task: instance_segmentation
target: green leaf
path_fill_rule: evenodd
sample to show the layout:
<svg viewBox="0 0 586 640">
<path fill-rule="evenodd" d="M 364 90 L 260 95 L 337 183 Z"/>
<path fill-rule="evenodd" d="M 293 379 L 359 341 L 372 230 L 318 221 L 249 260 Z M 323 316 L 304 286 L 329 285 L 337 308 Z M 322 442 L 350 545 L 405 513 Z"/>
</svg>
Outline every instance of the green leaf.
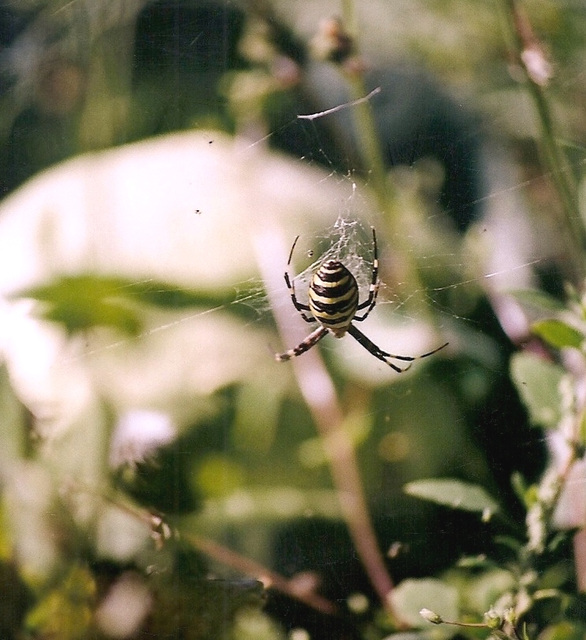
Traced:
<svg viewBox="0 0 586 640">
<path fill-rule="evenodd" d="M 457 589 L 443 581 L 427 578 L 429 579 L 408 579 L 401 582 L 391 593 L 391 603 L 396 614 L 401 620 L 417 628 L 429 627 L 430 623 L 419 614 L 422 609 L 428 609 L 439 615 L 443 620 L 455 620 L 459 618 L 458 595 Z"/>
<path fill-rule="evenodd" d="M 147 280 L 149 281 L 134 282 L 129 284 L 129 290 L 133 298 L 142 303 L 165 309 L 181 309 L 196 306 L 215 306 L 223 304 L 228 304 L 234 300 L 226 295 L 213 295 L 205 294 L 198 290 L 188 289 L 182 288 L 175 285 L 159 281 Z"/>
<path fill-rule="evenodd" d="M 209 454 L 199 461 L 196 467 L 193 471 L 192 479 L 193 487 L 196 492 L 202 492 L 206 497 L 215 498 L 219 498 L 233 494 L 243 484 L 245 477 L 244 469 L 235 461 L 228 456 L 218 452 Z"/>
<path fill-rule="evenodd" d="M 555 319 L 548 319 L 535 322 L 531 325 L 532 332 L 551 346 L 558 349 L 567 347 L 580 348 L 584 342 L 585 338 L 584 334 L 578 330 L 562 321 Z"/>
<path fill-rule="evenodd" d="M 550 315 L 552 311 L 559 312 L 566 310 L 566 308 L 561 301 L 542 292 L 537 290 L 516 290 L 509 293 L 523 306 L 532 308 L 535 310 L 546 312 Z"/>
<path fill-rule="evenodd" d="M 59 638 L 63 640 L 82 640 L 87 637 L 93 618 L 93 606 L 96 590 L 96 585 L 93 577 L 89 570 L 81 566 L 73 566 L 58 587 L 46 594 L 27 614 L 25 621 L 26 628 L 38 637 L 49 638 Z"/>
<path fill-rule="evenodd" d="M 259 292 L 253 285 L 240 284 L 237 297 L 233 289 L 217 289 L 209 290 L 181 288 L 176 285 L 154 280 L 145 280 L 127 284 L 128 294 L 134 301 L 165 310 L 175 310 L 193 307 L 201 307 L 208 310 L 218 307 L 224 307 L 232 313 L 247 320 L 259 320 L 258 310 L 251 301 L 255 299 Z"/>
<path fill-rule="evenodd" d="M 140 330 L 140 322 L 136 310 L 132 308 L 126 287 L 128 282 L 120 278 L 84 274 L 75 276 L 63 276 L 50 283 L 19 292 L 18 297 L 34 298 L 43 304 L 41 317 L 64 325 L 69 334 L 99 326 L 105 326 L 118 329 L 127 334 L 136 335 Z"/>
<path fill-rule="evenodd" d="M 524 504 L 526 508 L 529 508 L 529 504 L 527 500 L 527 495 L 528 487 L 527 483 L 521 473 L 517 471 L 512 473 L 511 480 L 511 485 L 518 499 Z"/>
<path fill-rule="evenodd" d="M 562 399 L 560 391 L 560 384 L 564 376 L 564 372 L 562 368 L 532 353 L 522 352 L 513 355 L 510 366 L 512 378 L 522 400 L 528 411 L 531 422 L 535 425 L 547 428 L 556 428 L 561 418 L 561 411 Z"/>
<path fill-rule="evenodd" d="M 458 586 L 461 597 L 461 607 L 467 611 L 482 612 L 488 612 L 503 594 L 515 589 L 517 583 L 516 578 L 510 571 L 496 567 L 488 568 L 477 567 L 477 571 L 466 571 L 464 580 Z"/>
<path fill-rule="evenodd" d="M 430 501 L 456 509 L 492 515 L 499 510 L 499 505 L 481 486 L 454 479 L 427 479 L 408 483 L 404 488 L 405 492 L 409 495 Z"/>
<path fill-rule="evenodd" d="M 161 308 L 170 309 L 178 309 L 201 304 L 201 297 L 194 292 L 161 282 L 153 281 L 134 282 L 130 286 L 133 296 L 141 302 Z"/>
<path fill-rule="evenodd" d="M 225 640 L 245 637 L 232 632 L 233 623 L 238 614 L 247 611 L 259 610 L 264 605 L 264 588 L 261 582 L 250 579 L 195 579 L 179 581 L 175 576 L 156 576 L 151 584 L 154 603 L 152 611 L 142 637 L 158 638 L 173 637 L 188 640 Z M 267 638 L 263 628 L 256 638 Z M 261 625 L 265 620 L 257 620 Z"/>
<path fill-rule="evenodd" d="M 586 624 L 581 621 L 563 621 L 556 624 L 546 627 L 540 636 L 544 640 L 584 640 L 586 632 Z"/>
<path fill-rule="evenodd" d="M 43 305 L 39 315 L 48 320 L 62 324 L 70 334 L 99 326 L 114 328 L 130 335 L 136 335 L 141 331 L 140 304 L 168 310 L 199 306 L 207 308 L 233 304 L 233 313 L 252 318 L 254 311 L 243 304 L 236 304 L 233 298 L 233 292 L 208 293 L 182 288 L 164 282 L 151 280 L 133 281 L 113 276 L 86 274 L 62 276 L 48 283 L 18 292 L 15 297 L 36 299 Z"/>
<path fill-rule="evenodd" d="M 242 301 L 234 299 L 233 290 L 210 293 L 198 290 L 186 289 L 167 283 L 150 279 L 133 281 L 113 276 L 106 276 L 85 273 L 73 276 L 63 276 L 48 283 L 18 292 L 14 297 L 35 299 L 44 304 L 39 315 L 48 320 L 62 324 L 70 334 L 99 326 L 104 326 L 117 329 L 129 335 L 136 335 L 141 331 L 140 304 L 167 310 L 174 310 L 199 306 L 207 309 L 226 305 L 238 316 L 257 319 L 257 312 L 244 302 L 247 296 L 243 295 Z"/>
</svg>

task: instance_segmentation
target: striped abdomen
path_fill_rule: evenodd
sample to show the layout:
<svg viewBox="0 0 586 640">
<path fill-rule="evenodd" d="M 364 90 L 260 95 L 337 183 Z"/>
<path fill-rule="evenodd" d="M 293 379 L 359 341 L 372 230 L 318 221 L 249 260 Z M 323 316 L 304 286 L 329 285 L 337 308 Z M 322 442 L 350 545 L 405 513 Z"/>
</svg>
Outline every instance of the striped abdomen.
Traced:
<svg viewBox="0 0 586 640">
<path fill-rule="evenodd" d="M 312 314 L 323 326 L 331 330 L 335 337 L 342 337 L 346 332 L 357 310 L 359 298 L 359 293 L 357 283 L 351 272 L 339 261 L 329 260 L 324 262 L 313 276 L 309 289 L 309 307 Z"/>
</svg>

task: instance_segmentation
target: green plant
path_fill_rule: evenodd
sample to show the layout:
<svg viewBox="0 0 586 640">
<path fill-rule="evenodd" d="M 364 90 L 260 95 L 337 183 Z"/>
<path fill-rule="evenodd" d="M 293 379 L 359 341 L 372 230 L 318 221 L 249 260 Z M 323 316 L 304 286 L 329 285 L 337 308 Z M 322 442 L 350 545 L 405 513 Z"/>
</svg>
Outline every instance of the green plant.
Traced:
<svg viewBox="0 0 586 640">
<path fill-rule="evenodd" d="M 571 289 L 563 302 L 540 291 L 513 294 L 532 324 L 527 347 L 516 354 L 492 314 L 470 251 L 452 229 L 430 224 L 437 216 L 434 165 L 390 172 L 381 150 L 372 105 L 382 91 L 368 89 L 354 3 L 345 1 L 341 19 L 325 21 L 312 45 L 348 82 L 347 102 L 300 119 L 299 97 L 291 87 L 304 62 L 297 43 L 267 7 L 251 3 L 246 30 L 241 13 L 232 14 L 225 26 L 245 34 L 240 49 L 231 40 L 225 69 L 194 73 L 188 63 L 207 29 L 189 37 L 180 61 L 134 93 L 120 80 L 130 73 L 128 55 L 115 60 L 112 53 L 131 29 L 103 29 L 88 69 L 103 69 L 85 100 L 77 151 L 138 136 L 134 114 L 150 136 L 184 125 L 186 132 L 76 160 L 37 179 L 3 203 L 0 227 L 5 368 L 2 372 L 0 585 L 10 596 L 8 614 L 0 607 L 1 637 L 27 638 L 144 637 L 155 635 L 203 640 L 361 637 L 365 640 L 447 637 L 568 640 L 584 636 L 582 522 L 566 505 L 585 449 L 583 367 L 586 307 L 582 296 L 584 236 L 576 189 L 544 85 L 549 78 L 527 65 L 544 54 L 517 2 L 504 4 L 515 55 L 537 106 L 547 170 L 558 193 Z M 449 334 L 451 348 L 414 366 L 405 377 L 377 369 L 368 353 L 338 358 L 334 348 L 351 349 L 345 340 L 284 365 L 275 365 L 266 346 L 279 333 L 287 345 L 299 344 L 283 275 L 292 238 L 302 233 L 297 260 L 338 250 L 371 285 L 367 222 L 380 229 L 382 290 L 372 324 L 392 347 L 406 324 L 433 348 L 441 331 Z M 351 113 L 359 144 L 358 162 L 339 180 L 316 124 L 341 110 Z M 478 52 L 466 50 L 454 66 L 476 61 L 483 70 L 502 69 L 500 54 L 491 56 L 485 3 L 452 3 L 432 8 L 433 19 L 449 27 L 462 10 L 470 21 L 478 10 Z M 306 169 L 262 147 L 295 124 L 318 145 L 328 170 Z M 488 433 L 488 444 L 513 455 L 511 479 L 472 436 L 479 425 L 490 430 L 496 406 L 504 412 L 505 434 Z M 525 450 L 525 437 L 564 447 L 562 459 L 548 454 L 544 472 Z M 68 14 L 70 2 L 48 7 L 52 21 Z M 105 113 L 113 115 L 99 131 L 87 125 Z M 271 608 L 281 596 L 289 602 L 277 613 Z M 417 54 L 432 59 L 420 37 Z M 233 138 L 208 125 L 243 134 Z M 440 68 L 453 51 L 431 64 Z M 183 83 L 190 89 L 173 100 Z M 528 416 L 533 431 L 522 432 Z M 298 618 L 286 617 L 299 605 Z"/>
</svg>

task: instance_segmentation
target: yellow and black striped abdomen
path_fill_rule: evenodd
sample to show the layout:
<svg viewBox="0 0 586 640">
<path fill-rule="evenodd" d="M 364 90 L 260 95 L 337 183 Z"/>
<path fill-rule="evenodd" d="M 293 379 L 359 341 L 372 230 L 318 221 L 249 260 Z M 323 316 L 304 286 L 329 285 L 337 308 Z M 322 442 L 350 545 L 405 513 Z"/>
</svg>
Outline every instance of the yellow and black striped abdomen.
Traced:
<svg viewBox="0 0 586 640">
<path fill-rule="evenodd" d="M 323 326 L 331 330 L 335 337 L 342 337 L 346 332 L 357 310 L 359 298 L 359 293 L 357 283 L 351 272 L 339 261 L 329 260 L 324 262 L 313 276 L 309 289 L 309 307 L 312 314 Z"/>
</svg>

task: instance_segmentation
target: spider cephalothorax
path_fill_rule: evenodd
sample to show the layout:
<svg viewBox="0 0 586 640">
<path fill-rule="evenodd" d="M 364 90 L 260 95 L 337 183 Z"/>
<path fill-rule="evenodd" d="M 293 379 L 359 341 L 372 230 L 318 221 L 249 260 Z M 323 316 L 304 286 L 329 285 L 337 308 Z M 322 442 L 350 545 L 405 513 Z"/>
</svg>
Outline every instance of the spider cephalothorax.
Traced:
<svg viewBox="0 0 586 640">
<path fill-rule="evenodd" d="M 378 253 L 375 229 L 372 227 L 373 241 L 373 262 L 371 282 L 367 299 L 360 304 L 358 285 L 354 276 L 340 261 L 330 259 L 323 262 L 313 275 L 308 292 L 308 304 L 300 303 L 297 298 L 293 282 L 286 269 L 284 276 L 286 284 L 290 291 L 292 303 L 305 321 L 309 323 L 318 323 L 319 327 L 296 347 L 281 354 L 275 354 L 276 361 L 285 361 L 302 354 L 311 348 L 329 332 L 339 339 L 348 333 L 373 355 L 399 373 L 406 371 L 414 360 L 429 356 L 444 348 L 447 343 L 427 353 L 417 356 L 406 356 L 388 353 L 382 350 L 354 326 L 353 322 L 360 322 L 366 319 L 375 306 L 380 282 L 378 278 Z M 289 268 L 299 235 L 293 243 L 287 264 Z M 389 361 L 393 359 L 410 363 L 402 368 Z"/>
</svg>

